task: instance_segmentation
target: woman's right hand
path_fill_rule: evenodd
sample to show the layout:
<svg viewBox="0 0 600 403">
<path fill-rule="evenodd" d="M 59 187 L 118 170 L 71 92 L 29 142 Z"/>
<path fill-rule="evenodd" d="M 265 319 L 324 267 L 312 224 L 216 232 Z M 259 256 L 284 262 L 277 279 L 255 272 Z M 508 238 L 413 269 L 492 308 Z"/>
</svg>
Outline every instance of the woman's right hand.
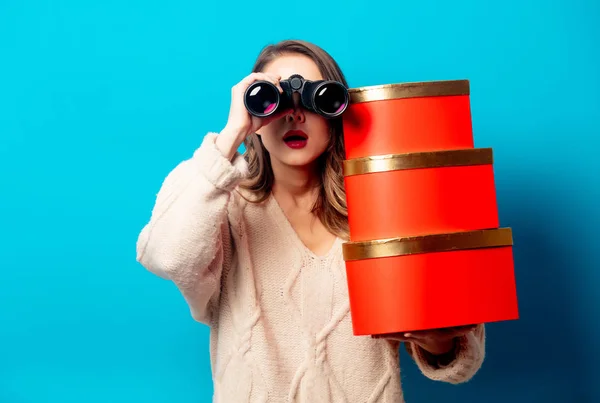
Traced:
<svg viewBox="0 0 600 403">
<path fill-rule="evenodd" d="M 263 80 L 268 81 L 275 85 L 281 93 L 283 91 L 279 83 L 281 77 L 273 74 L 255 72 L 246 77 L 232 88 L 231 93 L 231 104 L 227 123 L 224 128 L 217 137 L 216 144 L 220 151 L 230 160 L 245 139 L 245 138 L 273 120 L 281 117 L 285 112 L 266 118 L 259 118 L 250 114 L 245 107 L 243 98 L 246 90 L 252 83 Z"/>
</svg>

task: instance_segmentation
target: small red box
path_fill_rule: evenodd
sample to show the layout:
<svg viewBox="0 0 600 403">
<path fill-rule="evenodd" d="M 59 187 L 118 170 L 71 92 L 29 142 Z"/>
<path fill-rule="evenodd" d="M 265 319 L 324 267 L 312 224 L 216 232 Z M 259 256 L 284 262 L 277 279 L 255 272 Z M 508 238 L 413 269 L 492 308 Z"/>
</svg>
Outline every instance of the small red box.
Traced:
<svg viewBox="0 0 600 403">
<path fill-rule="evenodd" d="M 351 103 L 343 118 L 346 155 L 344 170 L 350 237 L 344 248 L 354 335 L 392 333 L 518 319 L 518 310 L 512 251 L 512 233 L 510 228 L 499 228 L 491 149 L 474 149 L 468 80 L 384 85 L 350 89 Z"/>
<path fill-rule="evenodd" d="M 350 104 L 343 118 L 346 159 L 352 159 L 378 155 L 474 148 L 468 80 L 421 83 L 396 84 L 350 89 Z"/>
</svg>

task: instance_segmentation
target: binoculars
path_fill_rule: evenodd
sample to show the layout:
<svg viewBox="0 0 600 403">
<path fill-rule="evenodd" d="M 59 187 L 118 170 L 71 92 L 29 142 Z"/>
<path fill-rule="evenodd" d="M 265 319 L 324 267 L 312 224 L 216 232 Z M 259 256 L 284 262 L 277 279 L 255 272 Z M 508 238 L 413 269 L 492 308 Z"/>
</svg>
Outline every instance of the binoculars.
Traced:
<svg viewBox="0 0 600 403">
<path fill-rule="evenodd" d="M 349 97 L 347 88 L 341 82 L 326 80 L 310 81 L 297 74 L 291 76 L 287 79 L 280 81 L 283 93 L 273 84 L 267 81 L 256 81 L 248 87 L 244 95 L 244 103 L 247 110 L 251 115 L 262 118 L 270 116 L 294 107 L 293 94 L 297 92 L 300 96 L 301 105 L 307 110 L 318 114 L 325 118 L 330 119 L 340 116 L 347 108 L 349 103 Z"/>
</svg>

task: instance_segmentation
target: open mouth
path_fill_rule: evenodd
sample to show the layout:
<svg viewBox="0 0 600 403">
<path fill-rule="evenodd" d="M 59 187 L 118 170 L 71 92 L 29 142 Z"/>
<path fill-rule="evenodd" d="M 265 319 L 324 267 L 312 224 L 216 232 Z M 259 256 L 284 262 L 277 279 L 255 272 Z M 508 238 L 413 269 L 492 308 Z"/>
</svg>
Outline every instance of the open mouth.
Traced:
<svg viewBox="0 0 600 403">
<path fill-rule="evenodd" d="M 305 146 L 307 142 L 308 138 L 307 134 L 302 131 L 298 130 L 291 130 L 284 135 L 283 140 L 289 147 L 294 148 L 301 148 Z"/>
<path fill-rule="evenodd" d="M 286 133 L 283 138 L 284 141 L 298 141 L 307 140 L 308 136 L 302 131 L 298 130 L 291 130 Z"/>
</svg>

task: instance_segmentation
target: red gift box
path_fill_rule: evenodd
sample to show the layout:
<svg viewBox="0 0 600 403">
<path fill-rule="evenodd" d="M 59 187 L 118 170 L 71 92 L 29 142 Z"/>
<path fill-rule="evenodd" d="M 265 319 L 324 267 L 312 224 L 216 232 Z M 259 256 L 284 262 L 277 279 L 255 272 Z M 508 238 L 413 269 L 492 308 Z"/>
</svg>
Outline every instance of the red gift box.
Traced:
<svg viewBox="0 0 600 403">
<path fill-rule="evenodd" d="M 344 173 L 351 240 L 343 245 L 354 335 L 364 335 L 411 331 L 519 319 L 510 228 L 499 228 L 499 223 L 494 180 L 492 150 L 474 148 L 470 104 L 470 88 L 467 80 L 383 85 L 350 89 L 351 102 L 343 118 L 345 150 Z"/>
</svg>

